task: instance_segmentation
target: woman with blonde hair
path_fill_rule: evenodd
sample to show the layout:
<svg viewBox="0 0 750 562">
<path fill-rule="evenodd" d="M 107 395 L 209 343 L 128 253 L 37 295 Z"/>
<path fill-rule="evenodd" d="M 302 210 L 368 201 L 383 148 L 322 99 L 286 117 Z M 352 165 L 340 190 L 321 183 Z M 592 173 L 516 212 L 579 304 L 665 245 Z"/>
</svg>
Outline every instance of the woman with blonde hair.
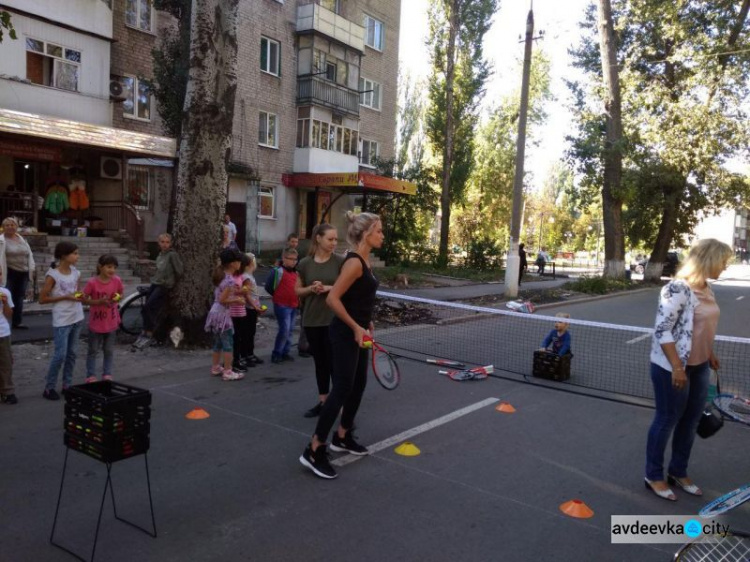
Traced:
<svg viewBox="0 0 750 562">
<path fill-rule="evenodd" d="M 0 237 L 0 274 L 2 278 L 1 285 L 10 291 L 14 305 L 12 320 L 12 328 L 17 329 L 27 329 L 26 325 L 22 324 L 23 304 L 29 281 L 33 280 L 35 273 L 35 264 L 32 251 L 29 245 L 22 236 L 17 233 L 19 225 L 15 218 L 7 217 L 2 221 L 3 233 Z"/>
<path fill-rule="evenodd" d="M 655 416 L 648 433 L 646 460 L 645 486 L 661 498 L 675 502 L 676 497 L 669 485 L 677 486 L 690 495 L 701 496 L 703 491 L 688 478 L 687 467 L 697 427 L 707 398 L 709 379 L 709 369 L 719 369 L 720 362 L 713 349 L 720 312 L 708 280 L 717 279 L 726 268 L 734 253 L 729 246 L 715 239 L 702 239 L 692 247 L 686 261 L 673 280 L 662 288 L 657 312 L 651 352 L 651 377 L 654 388 Z M 667 482 L 664 478 L 664 454 L 670 435 L 672 439 L 672 456 L 667 472 Z"/>
<path fill-rule="evenodd" d="M 333 479 L 338 475 L 328 461 L 326 440 L 341 410 L 340 424 L 332 439 L 330 450 L 358 455 L 367 455 L 368 449 L 356 442 L 352 434 L 354 420 L 365 390 L 368 368 L 368 350 L 364 346 L 365 336 L 372 336 L 374 329 L 372 320 L 378 284 L 370 265 L 371 250 L 381 248 L 384 240 L 382 223 L 377 214 L 347 212 L 348 230 L 347 239 L 352 249 L 345 257 L 338 277 L 328 293 L 326 303 L 335 314 L 328 330 L 332 349 L 332 389 L 324 403 L 312 439 L 300 457 L 300 462 L 320 478 Z"/>
</svg>

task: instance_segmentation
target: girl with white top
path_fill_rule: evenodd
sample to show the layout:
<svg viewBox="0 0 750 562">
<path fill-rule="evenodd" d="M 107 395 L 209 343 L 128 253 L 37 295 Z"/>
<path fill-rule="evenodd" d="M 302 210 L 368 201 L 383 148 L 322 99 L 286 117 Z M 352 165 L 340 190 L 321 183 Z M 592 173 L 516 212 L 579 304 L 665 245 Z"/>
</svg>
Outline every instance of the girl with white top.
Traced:
<svg viewBox="0 0 750 562">
<path fill-rule="evenodd" d="M 73 372 L 77 355 L 77 347 L 84 317 L 81 301 L 83 294 L 78 292 L 80 273 L 74 266 L 78 262 L 79 256 L 78 246 L 70 242 L 61 242 L 56 245 L 54 255 L 58 263 L 53 265 L 46 273 L 44 285 L 41 290 L 39 300 L 40 304 L 53 303 L 52 314 L 54 341 L 55 347 L 47 375 L 43 397 L 50 400 L 59 400 L 60 396 L 55 389 L 60 368 L 63 365 L 63 391 L 72 384 Z"/>
</svg>

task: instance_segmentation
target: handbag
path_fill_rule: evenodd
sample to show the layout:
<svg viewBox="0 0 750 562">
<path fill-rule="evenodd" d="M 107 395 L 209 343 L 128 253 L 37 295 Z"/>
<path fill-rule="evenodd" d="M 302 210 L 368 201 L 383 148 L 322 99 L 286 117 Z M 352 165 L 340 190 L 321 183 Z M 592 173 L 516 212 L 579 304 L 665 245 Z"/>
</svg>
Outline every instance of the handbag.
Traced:
<svg viewBox="0 0 750 562">
<path fill-rule="evenodd" d="M 697 435 L 705 439 L 710 437 L 717 433 L 724 425 L 723 416 L 711 403 L 704 410 L 699 421 L 697 428 Z M 716 372 L 716 393 L 719 394 L 720 390 L 718 372 Z"/>
</svg>

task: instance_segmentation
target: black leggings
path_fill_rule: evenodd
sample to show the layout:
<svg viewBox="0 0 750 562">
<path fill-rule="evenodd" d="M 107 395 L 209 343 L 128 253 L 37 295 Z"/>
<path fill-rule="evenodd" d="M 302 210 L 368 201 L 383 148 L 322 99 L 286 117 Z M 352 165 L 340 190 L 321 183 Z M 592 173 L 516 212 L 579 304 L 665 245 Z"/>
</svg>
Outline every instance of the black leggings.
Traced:
<svg viewBox="0 0 750 562">
<path fill-rule="evenodd" d="M 319 395 L 325 395 L 329 394 L 332 368 L 332 361 L 331 357 L 332 353 L 328 326 L 316 327 L 305 327 L 304 330 L 309 344 L 309 348 L 314 360 L 317 385 Z"/>
<path fill-rule="evenodd" d="M 343 406 L 341 417 L 341 426 L 348 431 L 353 425 L 366 385 L 368 368 L 369 350 L 359 347 L 354 340 L 354 335 L 351 329 L 335 317 L 329 328 L 330 343 L 333 351 L 332 356 L 332 389 L 324 404 L 317 423 L 315 434 L 321 442 L 325 442 L 335 422 L 339 412 Z"/>
<path fill-rule="evenodd" d="M 254 351 L 258 314 L 254 308 L 246 308 L 247 312 L 245 328 L 245 332 L 246 336 L 244 341 L 246 353 L 247 354 L 243 356 L 248 358 L 254 356 Z"/>
<path fill-rule="evenodd" d="M 238 363 L 241 358 L 247 357 L 247 316 L 240 317 L 232 317 L 233 331 L 233 362 Z"/>
</svg>

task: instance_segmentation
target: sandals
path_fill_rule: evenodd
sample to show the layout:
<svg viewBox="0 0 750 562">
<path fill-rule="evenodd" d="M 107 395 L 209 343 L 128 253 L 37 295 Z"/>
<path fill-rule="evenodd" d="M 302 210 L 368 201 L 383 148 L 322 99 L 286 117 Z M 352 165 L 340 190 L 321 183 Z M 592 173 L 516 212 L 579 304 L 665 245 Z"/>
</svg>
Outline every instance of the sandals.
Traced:
<svg viewBox="0 0 750 562">
<path fill-rule="evenodd" d="M 676 485 L 687 493 L 694 496 L 702 496 L 703 494 L 702 490 L 694 484 L 686 484 L 682 482 L 680 478 L 675 477 L 671 475 L 668 475 L 668 483 L 671 485 Z"/>
<path fill-rule="evenodd" d="M 676 501 L 677 498 L 672 490 L 668 488 L 664 490 L 658 490 L 653 487 L 653 482 L 648 479 L 649 478 L 644 478 L 644 483 L 646 488 L 650 490 L 656 495 L 661 498 L 670 501 Z"/>
</svg>

